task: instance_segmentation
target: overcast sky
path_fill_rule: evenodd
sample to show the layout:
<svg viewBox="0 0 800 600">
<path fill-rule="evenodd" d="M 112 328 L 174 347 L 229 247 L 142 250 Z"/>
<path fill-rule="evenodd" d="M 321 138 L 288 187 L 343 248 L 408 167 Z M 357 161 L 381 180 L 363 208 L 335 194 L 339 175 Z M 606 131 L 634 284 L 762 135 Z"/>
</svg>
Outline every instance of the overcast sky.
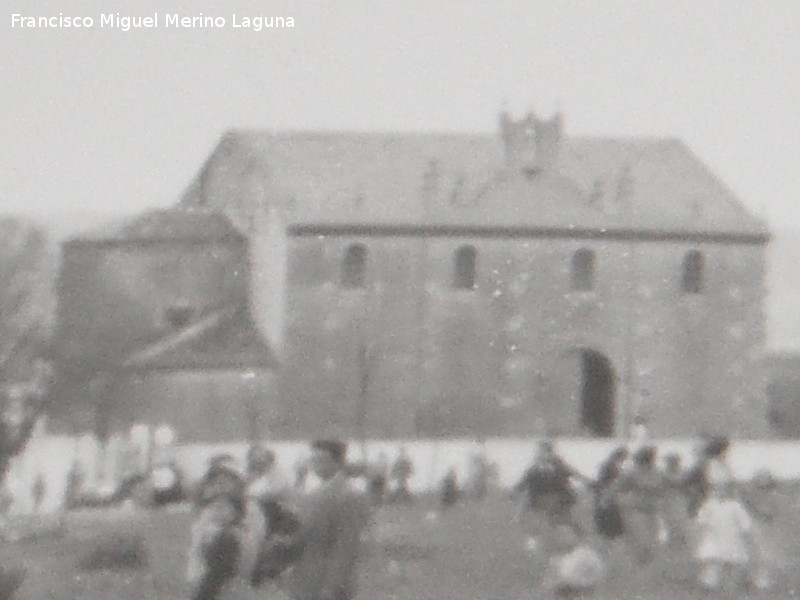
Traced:
<svg viewBox="0 0 800 600">
<path fill-rule="evenodd" d="M 55 1 L 3 0 L 0 30 L 0 201 L 2 210 L 19 212 L 74 211 L 128 212 L 173 202 L 227 128 L 237 128 L 494 132 L 503 103 L 516 115 L 532 107 L 545 116 L 557 109 L 564 113 L 567 135 L 680 136 L 754 211 L 767 215 L 772 224 L 800 226 L 800 4 L 797 0 L 656 0 L 384 1 L 376 0 L 297 1 L 135 0 L 65 0 Z M 99 28 L 99 14 L 112 11 L 130 15 L 171 14 L 224 16 L 228 26 L 221 29 L 154 29 L 125 32 Z M 93 16 L 94 29 L 12 29 L 11 14 Z M 232 28 L 231 16 L 293 16 L 295 28 L 258 31 Z"/>
</svg>

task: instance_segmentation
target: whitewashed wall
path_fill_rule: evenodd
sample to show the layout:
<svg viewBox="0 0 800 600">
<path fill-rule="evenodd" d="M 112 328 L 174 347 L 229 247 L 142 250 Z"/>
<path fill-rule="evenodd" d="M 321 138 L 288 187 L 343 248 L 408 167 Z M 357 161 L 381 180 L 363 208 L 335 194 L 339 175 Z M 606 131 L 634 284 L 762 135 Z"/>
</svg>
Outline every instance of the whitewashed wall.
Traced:
<svg viewBox="0 0 800 600">
<path fill-rule="evenodd" d="M 475 452 L 482 450 L 489 460 L 497 464 L 501 484 L 508 487 L 517 481 L 534 456 L 536 440 L 491 439 L 480 444 L 472 440 L 369 441 L 365 447 L 367 458 L 374 462 L 382 456 L 391 464 L 400 449 L 404 448 L 416 467 L 410 486 L 418 492 L 436 487 L 448 470 L 454 467 L 459 477 L 466 477 L 470 459 Z M 13 512 L 23 513 L 32 510 L 31 490 L 36 477 L 41 475 L 47 486 L 42 508 L 53 512 L 61 507 L 67 483 L 67 474 L 79 450 L 78 441 L 74 438 L 48 436 L 32 440 L 25 453 L 15 461 L 9 474 L 8 486 L 14 497 Z M 730 463 L 738 478 L 746 479 L 761 469 L 767 469 L 780 479 L 800 479 L 800 441 L 738 441 L 731 444 Z M 619 442 L 612 440 L 560 439 L 555 447 L 567 462 L 586 475 L 593 476 L 600 464 Z M 214 445 L 187 445 L 176 448 L 176 460 L 191 481 L 201 476 L 210 457 L 219 453 L 230 453 L 243 465 L 247 447 L 244 442 Z M 300 441 L 279 441 L 266 444 L 277 452 L 279 465 L 287 474 L 292 475 L 297 464 L 309 455 L 308 443 Z M 695 440 L 660 440 L 655 442 L 661 454 L 676 452 L 684 458 L 685 464 L 691 464 L 694 450 L 699 443 Z M 351 442 L 349 455 L 352 460 L 360 460 L 363 456 L 361 444 Z"/>
</svg>

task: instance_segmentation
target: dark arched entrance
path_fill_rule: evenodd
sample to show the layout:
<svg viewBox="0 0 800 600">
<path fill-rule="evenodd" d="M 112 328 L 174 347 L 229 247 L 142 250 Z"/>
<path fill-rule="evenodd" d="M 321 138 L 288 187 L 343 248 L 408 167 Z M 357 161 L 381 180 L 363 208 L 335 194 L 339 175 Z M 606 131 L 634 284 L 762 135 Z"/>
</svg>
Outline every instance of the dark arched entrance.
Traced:
<svg viewBox="0 0 800 600">
<path fill-rule="evenodd" d="M 582 428 L 593 435 L 603 437 L 609 437 L 614 435 L 615 425 L 615 381 L 613 370 L 608 360 L 604 355 L 592 350 L 580 350 L 581 381 L 580 386 L 580 422 Z"/>
</svg>

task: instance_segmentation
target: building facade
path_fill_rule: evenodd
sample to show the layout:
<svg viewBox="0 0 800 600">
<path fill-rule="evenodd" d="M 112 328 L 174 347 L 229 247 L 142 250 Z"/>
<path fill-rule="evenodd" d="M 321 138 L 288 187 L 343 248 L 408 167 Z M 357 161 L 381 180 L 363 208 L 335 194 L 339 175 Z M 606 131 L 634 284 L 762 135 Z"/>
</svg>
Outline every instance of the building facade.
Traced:
<svg viewBox="0 0 800 600">
<path fill-rule="evenodd" d="M 764 358 L 765 388 L 769 409 L 769 417 L 771 427 L 775 433 L 782 437 L 789 438 L 800 438 L 800 353 L 785 351 L 766 354 Z"/>
<path fill-rule="evenodd" d="M 275 269 L 272 252 L 251 252 L 251 266 L 262 282 L 251 294 L 286 301 L 264 335 L 277 340 L 283 360 L 279 398 L 274 399 L 273 429 L 288 434 L 332 428 L 354 435 L 401 437 L 419 435 L 529 435 L 549 428 L 564 434 L 612 435 L 621 433 L 635 415 L 648 419 L 655 435 L 682 435 L 722 429 L 749 436 L 766 433 L 766 410 L 757 362 L 764 343 L 764 258 L 768 232 L 678 139 L 568 138 L 560 116 L 543 120 L 532 114 L 517 121 L 502 114 L 499 135 L 231 133 L 224 137 L 180 202 L 184 208 L 221 210 L 252 240 L 274 240 L 283 268 Z"/>
<path fill-rule="evenodd" d="M 716 430 L 754 437 L 767 433 L 767 411 L 758 365 L 765 338 L 764 263 L 768 232 L 678 139 L 575 138 L 564 135 L 562 118 L 541 119 L 532 114 L 518 120 L 502 114 L 499 135 L 232 132 L 224 136 L 178 204 L 179 212 L 223 214 L 247 242 L 248 300 L 255 327 L 280 359 L 276 386 L 262 392 L 269 434 L 280 438 L 330 434 L 369 438 L 530 436 L 550 431 L 565 435 L 620 436 L 635 416 L 646 418 L 654 435 L 687 436 Z"/>
</svg>

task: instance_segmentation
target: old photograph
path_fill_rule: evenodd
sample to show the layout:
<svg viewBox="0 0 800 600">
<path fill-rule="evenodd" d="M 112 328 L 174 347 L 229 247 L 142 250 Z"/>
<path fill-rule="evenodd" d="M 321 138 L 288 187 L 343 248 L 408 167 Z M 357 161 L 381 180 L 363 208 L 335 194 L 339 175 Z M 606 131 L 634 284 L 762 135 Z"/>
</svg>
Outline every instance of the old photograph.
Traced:
<svg viewBox="0 0 800 600">
<path fill-rule="evenodd" d="M 800 591 L 800 271 L 794 260 L 800 255 L 800 45 L 797 2 L 728 0 L 399 1 L 205 0 L 9 0 L 0 6 L 3 86 L 0 90 L 0 600 L 354 600 L 795 598 Z"/>
</svg>

